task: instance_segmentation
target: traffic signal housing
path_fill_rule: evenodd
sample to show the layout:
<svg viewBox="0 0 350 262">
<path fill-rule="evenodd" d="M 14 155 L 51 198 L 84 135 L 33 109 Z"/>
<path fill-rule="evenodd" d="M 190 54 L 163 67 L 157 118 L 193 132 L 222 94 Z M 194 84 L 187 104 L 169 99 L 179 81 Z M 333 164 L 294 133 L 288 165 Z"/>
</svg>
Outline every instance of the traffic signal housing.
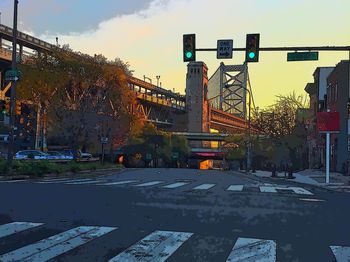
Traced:
<svg viewBox="0 0 350 262">
<path fill-rule="evenodd" d="M 196 49 L 195 38 L 195 34 L 187 34 L 183 35 L 183 61 L 186 62 L 196 61 Z"/>
<path fill-rule="evenodd" d="M 246 56 L 245 61 L 248 62 L 258 62 L 259 60 L 259 50 L 260 34 L 247 34 L 246 41 Z"/>
</svg>

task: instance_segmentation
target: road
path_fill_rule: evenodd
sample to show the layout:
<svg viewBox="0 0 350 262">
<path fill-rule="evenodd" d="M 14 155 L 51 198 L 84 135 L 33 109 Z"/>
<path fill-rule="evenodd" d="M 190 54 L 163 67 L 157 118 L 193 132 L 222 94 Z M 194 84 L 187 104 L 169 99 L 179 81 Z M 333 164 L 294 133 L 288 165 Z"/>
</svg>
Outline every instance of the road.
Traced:
<svg viewBox="0 0 350 262">
<path fill-rule="evenodd" d="M 349 211 L 350 195 L 310 186 L 266 178 L 257 178 L 237 172 L 210 171 L 183 169 L 129 169 L 118 173 L 94 178 L 68 178 L 56 179 L 48 178 L 24 181 L 0 182 L 0 261 L 166 261 L 255 261 L 259 259 L 263 261 L 350 261 L 349 253 L 350 241 L 350 215 Z"/>
</svg>

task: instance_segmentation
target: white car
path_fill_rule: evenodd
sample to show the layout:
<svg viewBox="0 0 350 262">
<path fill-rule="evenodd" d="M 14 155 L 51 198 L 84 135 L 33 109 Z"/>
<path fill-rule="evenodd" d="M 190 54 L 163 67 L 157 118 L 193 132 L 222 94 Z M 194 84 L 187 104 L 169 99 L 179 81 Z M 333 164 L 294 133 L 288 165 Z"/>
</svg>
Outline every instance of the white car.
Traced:
<svg viewBox="0 0 350 262">
<path fill-rule="evenodd" d="M 41 151 L 37 150 L 22 150 L 24 151 L 19 151 L 15 154 L 14 158 L 17 159 L 48 159 L 48 154 L 45 153 Z"/>
<path fill-rule="evenodd" d="M 64 154 L 57 151 L 49 151 L 47 152 L 48 156 L 48 159 L 59 160 L 72 160 L 73 158 L 72 156 L 64 155 Z"/>
</svg>

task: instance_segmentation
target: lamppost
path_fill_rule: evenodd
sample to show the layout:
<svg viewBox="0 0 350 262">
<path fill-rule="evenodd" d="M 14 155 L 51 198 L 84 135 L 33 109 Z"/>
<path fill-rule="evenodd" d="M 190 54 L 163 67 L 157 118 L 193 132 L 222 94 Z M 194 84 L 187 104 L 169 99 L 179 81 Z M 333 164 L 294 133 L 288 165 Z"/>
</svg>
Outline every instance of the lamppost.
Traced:
<svg viewBox="0 0 350 262">
<path fill-rule="evenodd" d="M 7 164 L 9 169 L 12 169 L 13 156 L 14 152 L 14 133 L 16 129 L 15 126 L 15 116 L 14 112 L 16 99 L 16 80 L 12 80 L 12 85 L 10 91 L 10 118 L 9 125 L 10 123 L 9 140 L 8 153 L 7 160 Z M 18 4 L 18 0 L 14 0 L 14 8 L 13 29 L 12 54 L 12 59 L 11 68 L 13 72 L 18 70 L 17 69 L 17 60 L 16 58 L 17 54 L 16 50 L 17 46 L 17 26 Z"/>
<path fill-rule="evenodd" d="M 158 75 L 156 76 L 157 80 L 157 86 L 158 88 L 159 84 L 160 75 Z"/>
<path fill-rule="evenodd" d="M 152 83 L 152 79 L 144 75 L 143 77 L 145 82 L 146 80 L 146 79 L 150 81 L 151 85 Z"/>
</svg>

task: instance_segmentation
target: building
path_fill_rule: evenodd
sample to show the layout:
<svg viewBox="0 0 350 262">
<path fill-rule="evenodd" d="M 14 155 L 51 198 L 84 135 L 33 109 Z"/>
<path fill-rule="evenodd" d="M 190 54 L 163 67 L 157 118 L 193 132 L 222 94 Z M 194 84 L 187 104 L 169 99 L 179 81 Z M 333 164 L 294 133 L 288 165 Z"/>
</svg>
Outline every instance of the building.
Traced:
<svg viewBox="0 0 350 262">
<path fill-rule="evenodd" d="M 326 110 L 325 103 L 327 92 L 327 78 L 330 74 L 333 71 L 334 67 L 317 67 L 313 75 L 314 79 L 314 83 L 308 83 L 304 90 L 309 94 L 310 98 L 310 105 L 309 112 L 307 120 L 307 144 L 308 158 L 309 168 L 320 168 L 325 166 L 325 135 L 318 133 L 316 124 L 317 118 L 317 112 Z"/>
<path fill-rule="evenodd" d="M 327 108 L 332 112 L 339 112 L 340 122 L 340 132 L 335 134 L 331 134 L 331 170 L 344 173 L 348 170 L 349 165 L 350 153 L 350 124 L 348 108 L 348 104 L 350 100 L 349 91 L 350 85 L 349 78 L 350 70 L 349 65 L 349 61 L 342 61 L 337 64 L 330 74 L 327 79 Z"/>
</svg>

